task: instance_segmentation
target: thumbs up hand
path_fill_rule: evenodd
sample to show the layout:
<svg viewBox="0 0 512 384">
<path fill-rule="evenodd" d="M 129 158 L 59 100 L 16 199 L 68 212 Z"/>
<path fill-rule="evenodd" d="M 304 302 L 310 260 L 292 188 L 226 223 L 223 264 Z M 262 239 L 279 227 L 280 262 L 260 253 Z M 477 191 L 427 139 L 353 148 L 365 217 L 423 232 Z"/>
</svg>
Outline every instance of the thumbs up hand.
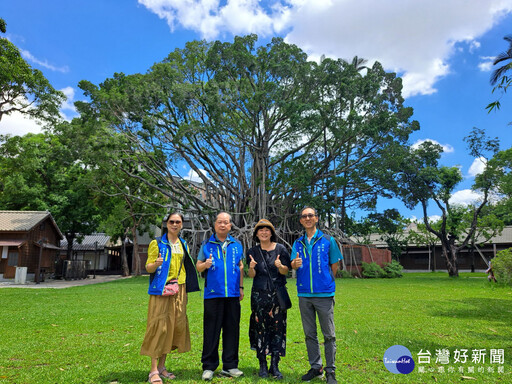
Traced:
<svg viewBox="0 0 512 384">
<path fill-rule="evenodd" d="M 212 266 L 213 262 L 213 256 L 210 252 L 210 256 L 209 258 L 205 260 L 205 265 L 206 269 L 208 269 Z"/>
<path fill-rule="evenodd" d="M 157 268 L 163 264 L 163 256 L 162 258 L 161 253 L 159 253 L 159 255 L 157 259 L 155 260 L 155 264 Z"/>
<path fill-rule="evenodd" d="M 300 257 L 299 252 L 297 252 L 297 257 L 293 260 L 292 265 L 293 269 L 299 269 L 302 265 L 302 259 Z"/>
<path fill-rule="evenodd" d="M 280 260 L 280 255 L 278 255 L 276 259 L 274 264 L 278 269 L 282 267 L 283 266 L 281 261 Z"/>
<path fill-rule="evenodd" d="M 257 264 L 257 263 L 254 259 L 252 255 L 249 255 L 250 259 L 249 267 L 250 269 L 254 269 Z"/>
</svg>

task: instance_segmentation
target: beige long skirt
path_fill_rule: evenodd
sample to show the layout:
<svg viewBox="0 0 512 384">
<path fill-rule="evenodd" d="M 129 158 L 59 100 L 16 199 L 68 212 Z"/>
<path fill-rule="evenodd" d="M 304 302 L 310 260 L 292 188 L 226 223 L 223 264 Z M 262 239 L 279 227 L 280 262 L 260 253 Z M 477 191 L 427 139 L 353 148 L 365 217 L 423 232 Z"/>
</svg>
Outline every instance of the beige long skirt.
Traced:
<svg viewBox="0 0 512 384">
<path fill-rule="evenodd" d="M 145 355 L 154 358 L 158 358 L 168 353 L 172 350 L 177 349 L 180 354 L 191 350 L 189 323 L 186 313 L 187 299 L 186 287 L 185 284 L 180 284 L 178 294 L 171 296 L 166 296 L 150 295 L 148 309 L 148 315 L 147 326 L 145 335 L 140 352 L 141 355 Z"/>
</svg>

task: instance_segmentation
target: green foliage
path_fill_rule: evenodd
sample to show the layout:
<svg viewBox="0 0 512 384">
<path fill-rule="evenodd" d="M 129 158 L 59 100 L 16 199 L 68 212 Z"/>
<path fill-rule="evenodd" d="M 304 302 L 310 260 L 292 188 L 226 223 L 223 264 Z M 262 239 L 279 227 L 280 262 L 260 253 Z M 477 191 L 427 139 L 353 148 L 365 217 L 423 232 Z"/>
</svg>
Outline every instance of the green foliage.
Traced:
<svg viewBox="0 0 512 384">
<path fill-rule="evenodd" d="M 379 278 L 386 277 L 386 273 L 377 263 L 373 262 L 370 263 L 362 262 L 362 273 L 363 277 L 368 278 Z"/>
<path fill-rule="evenodd" d="M 338 269 L 336 278 L 337 277 L 342 278 L 353 278 L 354 276 L 348 271 L 344 269 Z"/>
<path fill-rule="evenodd" d="M 40 134 L 28 134 L 22 137 L 16 136 L 8 138 L 0 147 L 0 205 L 2 209 L 15 210 L 47 210 L 51 212 L 61 231 L 66 237 L 70 243 L 77 234 L 89 234 L 96 230 L 100 217 L 99 208 L 91 187 L 94 183 L 91 177 L 91 170 L 84 161 L 85 156 L 83 152 L 88 148 L 78 134 L 78 129 L 72 124 L 66 123 L 58 127 L 62 130 L 60 135 L 52 134 L 48 132 Z"/>
<path fill-rule="evenodd" d="M 498 252 L 496 257 L 492 259 L 492 267 L 493 271 L 498 283 L 507 285 L 512 286 L 512 248 L 511 248 Z"/>
<path fill-rule="evenodd" d="M 462 180 L 461 171 L 456 167 L 446 167 L 439 164 L 442 148 L 436 144 L 425 142 L 401 158 L 394 177 L 394 189 L 396 196 L 404 202 L 407 207 L 412 208 L 420 204 L 423 211 L 425 228 L 437 238 L 441 244 L 447 268 L 451 276 L 458 276 L 457 258 L 460 250 L 467 246 L 470 242 L 474 242 L 477 234 L 497 232 L 502 224 L 499 220 L 482 220 L 484 209 L 494 188 L 493 178 L 497 172 L 490 167 L 486 167 L 481 176 L 476 178 L 473 188 L 482 194 L 482 199 L 472 205 L 465 207 L 451 204 L 450 199 L 456 187 Z M 491 139 L 485 137 L 484 131 L 474 128 L 465 140 L 468 144 L 468 148 L 471 155 L 486 159 L 491 155 L 495 155 L 499 147 L 499 142 L 497 138 Z M 432 205 L 432 200 L 441 211 L 441 219 L 435 223 L 431 223 L 428 218 L 428 207 Z"/>
<path fill-rule="evenodd" d="M 235 37 L 233 42 L 219 42 L 193 41 L 169 54 L 163 62 L 155 64 L 146 74 L 129 75 L 117 74 L 97 86 L 85 81 L 79 84 L 92 102 L 80 105 L 80 110 L 124 135 L 134 144 L 131 150 L 133 156 L 143 153 L 138 163 L 150 177 L 139 175 L 138 181 L 152 184 L 151 178 L 156 178 L 163 192 L 189 211 L 205 216 L 219 208 L 233 212 L 235 224 L 241 228 L 261 217 L 272 216 L 278 225 L 287 225 L 287 218 L 303 205 L 312 204 L 330 219 L 336 210 L 343 227 L 347 209 L 355 207 L 373 208 L 378 195 L 385 194 L 390 168 L 389 164 L 407 143 L 409 135 L 420 127 L 416 122 L 411 121 L 412 109 L 403 106 L 401 79 L 394 73 L 387 73 L 378 62 L 366 69 L 363 60 L 357 58 L 351 61 L 325 59 L 319 64 L 308 60 L 304 50 L 277 37 L 265 45 L 257 46 L 257 35 Z M 183 162 L 201 178 L 201 193 L 194 187 L 184 187 Z"/>
<path fill-rule="evenodd" d="M 508 76 L 508 72 L 512 70 L 512 35 L 504 36 L 504 40 L 510 45 L 507 50 L 497 55 L 494 60 L 493 65 L 504 64 L 492 71 L 490 82 L 494 86 L 492 93 L 499 91 L 503 94 L 505 94 L 507 90 L 512 84 L 512 77 Z M 486 106 L 489 113 L 493 110 L 499 110 L 501 106 L 500 100 L 498 99 Z"/>
<path fill-rule="evenodd" d="M 402 277 L 403 266 L 396 260 L 393 260 L 389 263 L 385 263 L 383 269 L 386 275 L 385 277 L 390 278 L 397 278 Z"/>
<path fill-rule="evenodd" d="M 16 111 L 42 122 L 55 123 L 60 119 L 59 108 L 65 98 L 63 93 L 54 89 L 49 82 L 44 76 L 41 71 L 32 68 L 22 57 L 19 49 L 6 38 L 0 37 L 0 99 L 2 103 L 2 107 L 0 110 L 0 122 L 2 119 L 3 115 L 8 115 Z M 4 20 L 0 18 L 0 32 L 6 33 L 6 24 Z"/>
</svg>

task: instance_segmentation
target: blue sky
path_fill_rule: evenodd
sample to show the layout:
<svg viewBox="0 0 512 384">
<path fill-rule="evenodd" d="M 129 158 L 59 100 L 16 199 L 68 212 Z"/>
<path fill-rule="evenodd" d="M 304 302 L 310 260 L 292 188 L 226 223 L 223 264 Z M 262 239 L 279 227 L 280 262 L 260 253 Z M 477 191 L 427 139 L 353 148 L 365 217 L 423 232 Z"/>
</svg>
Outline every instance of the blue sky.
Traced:
<svg viewBox="0 0 512 384">
<path fill-rule="evenodd" d="M 502 97 L 502 110 L 488 114 L 484 107 L 496 98 L 489 83 L 493 57 L 508 48 L 503 37 L 512 33 L 512 0 L 391 0 L 285 0 L 269 1 L 247 0 L 119 0 L 1 0 L 0 15 L 7 23 L 7 38 L 20 48 L 25 59 L 34 67 L 42 70 L 54 87 L 67 93 L 68 101 L 62 108 L 63 117 L 70 119 L 75 115 L 73 102 L 84 98 L 76 84 L 82 79 L 98 84 L 118 71 L 128 74 L 146 72 L 152 64 L 160 61 L 175 48 L 182 48 L 187 41 L 199 39 L 232 41 L 234 35 L 257 33 L 262 43 L 274 36 L 282 36 L 288 42 L 298 45 L 314 60 L 323 55 L 348 59 L 357 56 L 381 62 L 387 70 L 394 71 L 403 76 L 406 105 L 414 107 L 414 118 L 420 122 L 421 130 L 411 137 L 411 144 L 428 139 L 437 142 L 447 148 L 441 162 L 448 166 L 459 166 L 465 178 L 454 197 L 454 202 L 467 203 L 477 196 L 469 190 L 479 163 L 469 156 L 463 139 L 473 127 L 485 129 L 488 135 L 500 138 L 503 149 L 512 146 L 511 108 L 512 93 Z M 0 134 L 23 134 L 41 130 L 36 124 L 13 114 L 0 122 Z M 380 201 L 379 209 L 401 206 L 395 201 Z M 420 210 L 409 211 L 400 207 L 402 215 L 421 217 Z M 429 215 L 439 214 L 433 209 Z"/>
</svg>

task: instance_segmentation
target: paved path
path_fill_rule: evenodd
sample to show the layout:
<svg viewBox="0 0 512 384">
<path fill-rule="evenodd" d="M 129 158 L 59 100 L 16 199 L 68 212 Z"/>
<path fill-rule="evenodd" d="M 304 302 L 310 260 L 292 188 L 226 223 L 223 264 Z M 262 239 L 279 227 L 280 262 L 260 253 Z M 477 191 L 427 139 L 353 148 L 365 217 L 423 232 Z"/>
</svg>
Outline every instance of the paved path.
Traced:
<svg viewBox="0 0 512 384">
<path fill-rule="evenodd" d="M 33 288 L 31 289 L 49 288 L 60 289 L 78 286 L 101 283 L 122 279 L 131 278 L 131 276 L 125 277 L 120 276 L 122 275 L 97 275 L 95 279 L 91 275 L 89 278 L 78 280 L 60 280 L 46 279 L 45 281 L 38 284 L 32 281 L 28 281 L 24 284 L 15 284 L 14 279 L 6 280 L 0 280 L 0 288 Z"/>
</svg>

